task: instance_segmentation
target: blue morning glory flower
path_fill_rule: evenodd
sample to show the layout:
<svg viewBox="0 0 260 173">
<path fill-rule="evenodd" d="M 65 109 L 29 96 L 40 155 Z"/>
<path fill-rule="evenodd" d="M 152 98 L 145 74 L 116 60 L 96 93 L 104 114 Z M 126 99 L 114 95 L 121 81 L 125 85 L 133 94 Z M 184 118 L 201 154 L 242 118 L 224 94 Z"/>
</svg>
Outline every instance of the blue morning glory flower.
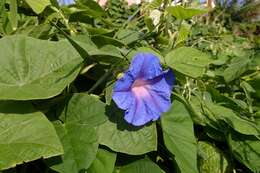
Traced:
<svg viewBox="0 0 260 173">
<path fill-rule="evenodd" d="M 203 4 L 208 2 L 206 1 L 208 0 L 199 0 L 199 3 Z"/>
<path fill-rule="evenodd" d="M 247 1 L 243 0 L 215 0 L 221 5 L 219 6 L 226 7 L 230 7 L 234 4 L 235 4 L 239 7 L 242 7 L 245 3 Z"/>
<path fill-rule="evenodd" d="M 136 126 L 140 126 L 145 124 L 150 121 L 154 121 L 158 119 L 162 113 L 168 111 L 171 105 L 171 98 L 170 100 L 171 93 L 175 79 L 173 72 L 169 69 L 165 71 L 163 71 L 158 58 L 154 55 L 150 53 L 138 53 L 132 60 L 131 64 L 128 70 L 124 74 L 115 84 L 113 89 L 113 93 L 112 98 L 119 108 L 125 110 L 125 114 L 124 119 L 129 123 Z"/>
<path fill-rule="evenodd" d="M 75 3 L 75 0 L 58 0 L 59 5 L 70 5 Z"/>
</svg>

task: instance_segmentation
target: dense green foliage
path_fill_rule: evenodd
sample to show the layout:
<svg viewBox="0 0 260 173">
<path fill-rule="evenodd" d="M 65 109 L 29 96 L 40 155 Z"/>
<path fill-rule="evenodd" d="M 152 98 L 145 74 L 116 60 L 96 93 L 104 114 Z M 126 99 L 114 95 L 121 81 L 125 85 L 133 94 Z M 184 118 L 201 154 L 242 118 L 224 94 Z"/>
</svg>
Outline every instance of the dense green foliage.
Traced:
<svg viewBox="0 0 260 173">
<path fill-rule="evenodd" d="M 179 6 L 171 6 L 171 2 L 159 0 L 128 7 L 126 2 L 115 0 L 109 1 L 106 7 L 101 7 L 93 0 L 79 0 L 73 5 L 60 7 L 55 0 L 0 0 L 0 155 L 0 172 L 7 173 L 53 172 L 68 173 L 170 173 L 174 172 L 189 173 L 258 173 L 260 169 L 260 34 L 259 12 L 260 3 L 256 1 L 249 1 L 242 7 L 233 6 L 227 9 L 218 6 L 214 9 L 207 9 L 195 2 L 184 2 Z M 172 68 L 176 76 L 176 83 L 172 92 L 172 107 L 159 120 L 140 127 L 134 127 L 123 120 L 124 112 L 117 108 L 111 97 L 114 83 L 128 67 L 134 54 L 141 51 L 153 53 L 159 57 L 164 68 Z M 158 23 L 151 14 L 154 9 L 159 10 Z"/>
</svg>

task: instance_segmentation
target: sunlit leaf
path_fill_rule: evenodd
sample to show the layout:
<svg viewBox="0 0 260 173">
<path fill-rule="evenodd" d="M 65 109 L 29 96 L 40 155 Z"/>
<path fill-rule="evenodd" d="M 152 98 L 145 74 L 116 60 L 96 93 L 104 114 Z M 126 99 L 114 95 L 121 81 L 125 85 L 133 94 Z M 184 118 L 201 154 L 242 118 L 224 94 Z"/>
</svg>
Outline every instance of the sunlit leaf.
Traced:
<svg viewBox="0 0 260 173">
<path fill-rule="evenodd" d="M 116 171 L 119 173 L 164 173 L 164 171 L 157 165 L 151 161 L 147 159 L 141 159 L 143 160 L 139 160 L 127 165 L 122 167 L 118 170 Z"/>
<path fill-rule="evenodd" d="M 66 41 L 53 42 L 49 41 L 41 40 L 23 36 L 15 35 L 16 36 L 11 36 L 0 39 L 0 51 L 2 54 L 0 60 L 0 99 L 24 100 L 49 98 L 58 94 L 75 79 L 82 65 L 82 59 L 75 49 Z"/>
<path fill-rule="evenodd" d="M 76 123 L 67 123 L 63 124 L 56 122 L 55 127 L 58 134 L 62 143 L 64 150 L 64 155 L 60 156 L 62 157 L 56 161 L 50 162 L 51 168 L 58 172 L 63 173 L 77 173 L 84 170 L 87 170 L 91 164 L 95 160 L 98 147 L 98 142 L 96 132 L 94 127 L 82 124 Z"/>
<path fill-rule="evenodd" d="M 84 93 L 81 93 L 77 94 L 73 94 L 67 105 L 64 110 L 65 117 L 65 121 L 70 123 L 75 122 L 85 125 L 93 126 L 93 127 L 103 123 L 107 120 L 107 116 L 105 116 L 106 109 L 105 111 L 105 109 L 106 105 L 97 98 L 94 97 Z"/>
<path fill-rule="evenodd" d="M 92 173 L 113 173 L 114 168 L 116 159 L 116 153 L 114 153 L 107 151 L 103 149 L 99 149 L 97 154 L 96 158 L 87 171 L 87 172 Z"/>
<path fill-rule="evenodd" d="M 171 15 L 172 15 L 178 19 L 188 19 L 194 16 L 203 14 L 207 13 L 207 10 L 203 9 L 187 8 L 180 6 L 171 6 L 166 9 Z"/>
<path fill-rule="evenodd" d="M 28 4 L 33 10 L 34 12 L 38 14 L 42 12 L 43 12 L 43 11 L 47 6 L 51 5 L 50 0 L 25 0 Z"/>
<path fill-rule="evenodd" d="M 206 67 L 211 61 L 210 57 L 206 54 L 196 49 L 189 47 L 182 47 L 174 50 L 167 54 L 165 58 L 167 65 L 168 65 L 179 72 L 191 77 L 196 78 L 203 76 L 204 73 L 206 69 Z"/>
</svg>

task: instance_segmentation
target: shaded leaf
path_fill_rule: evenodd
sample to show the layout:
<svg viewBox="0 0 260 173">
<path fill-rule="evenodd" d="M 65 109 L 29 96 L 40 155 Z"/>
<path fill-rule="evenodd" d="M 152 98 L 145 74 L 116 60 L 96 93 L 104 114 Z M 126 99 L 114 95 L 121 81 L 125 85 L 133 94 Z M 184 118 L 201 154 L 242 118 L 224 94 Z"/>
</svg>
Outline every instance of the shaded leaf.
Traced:
<svg viewBox="0 0 260 173">
<path fill-rule="evenodd" d="M 223 75 L 226 82 L 230 82 L 235 79 L 237 78 L 247 70 L 248 70 L 250 62 L 251 62 L 251 59 L 249 57 L 245 56 L 246 57 L 242 56 L 244 57 L 238 57 L 234 58 L 235 60 L 230 64 L 228 68 L 225 69 Z"/>
<path fill-rule="evenodd" d="M 198 144 L 199 157 L 198 162 L 200 173 L 231 173 L 232 171 L 231 164 L 230 166 L 230 161 L 226 155 L 217 148 L 215 147 L 211 144 L 207 142 L 200 141 Z"/>
<path fill-rule="evenodd" d="M 99 140 L 100 144 L 105 145 L 115 151 L 129 154 L 134 155 L 138 155 L 146 153 L 151 151 L 155 151 L 157 148 L 157 136 L 156 127 L 154 123 L 143 127 L 135 127 L 127 123 L 123 118 L 123 113 L 113 106 L 109 106 L 107 112 L 109 119 L 105 123 L 100 125 L 97 130 L 98 130 Z"/>
<path fill-rule="evenodd" d="M 119 40 L 126 45 L 130 44 L 134 42 L 135 42 L 140 39 L 141 36 L 140 33 L 134 30 L 126 29 L 121 29 L 116 33 L 117 35 L 117 39 Z"/>
<path fill-rule="evenodd" d="M 221 121 L 225 122 L 231 127 L 235 130 L 243 134 L 254 135 L 259 135 L 259 130 L 257 127 L 256 123 L 252 122 L 254 121 L 249 121 L 248 119 L 240 117 L 233 112 L 233 110 L 227 108 L 213 103 L 208 103 L 208 102 L 203 105 L 205 115 L 206 115 L 209 120 L 215 122 L 213 123 L 221 124 Z"/>
<path fill-rule="evenodd" d="M 161 6 L 161 5 L 163 1 L 164 0 L 151 0 L 153 1 L 149 3 L 148 8 L 151 9 L 155 9 Z"/>
<path fill-rule="evenodd" d="M 259 163 L 260 157 L 260 140 L 256 138 L 253 136 L 248 136 L 236 133 L 237 132 L 231 132 L 228 139 L 228 143 L 235 158 L 245 165 L 253 172 L 259 172 L 260 170 L 260 161 Z"/>
</svg>

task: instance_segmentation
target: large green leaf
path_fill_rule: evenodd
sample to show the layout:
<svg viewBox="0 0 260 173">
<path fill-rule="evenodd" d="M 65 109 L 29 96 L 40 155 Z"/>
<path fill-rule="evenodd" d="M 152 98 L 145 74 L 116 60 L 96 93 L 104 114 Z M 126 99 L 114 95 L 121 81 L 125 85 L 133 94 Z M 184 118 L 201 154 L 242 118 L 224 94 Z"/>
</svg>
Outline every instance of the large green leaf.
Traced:
<svg viewBox="0 0 260 173">
<path fill-rule="evenodd" d="M 34 110 L 32 106 L 28 103 L 22 102 L 5 101 L 1 101 L 0 104 L 0 166 L 0 170 L 5 169 L 16 166 L 18 164 L 22 164 L 23 162 L 27 162 L 41 158 L 48 158 L 54 156 L 60 155 L 63 153 L 63 149 L 58 137 L 53 126 L 43 114 Z"/>
<path fill-rule="evenodd" d="M 165 58 L 167 65 L 168 65 L 179 72 L 194 78 L 200 77 L 204 74 L 206 66 L 211 62 L 210 57 L 206 54 L 196 49 L 189 47 L 182 47 L 174 50 L 167 54 Z"/>
<path fill-rule="evenodd" d="M 143 160 L 139 160 L 127 165 L 120 168 L 117 172 L 120 173 L 164 173 L 164 171 L 157 165 L 153 162 L 147 159 L 141 159 Z"/>
<path fill-rule="evenodd" d="M 90 173 L 113 173 L 114 168 L 116 160 L 116 153 L 114 153 L 107 151 L 103 149 L 99 149 L 95 160 L 94 161 L 91 165 L 87 172 Z"/>
<path fill-rule="evenodd" d="M 63 124 L 56 122 L 55 123 L 56 130 L 61 140 L 64 150 L 64 155 L 61 156 L 61 162 L 55 164 L 51 166 L 51 168 L 58 172 L 63 173 L 77 173 L 81 171 L 86 171 L 94 160 L 95 159 L 98 148 L 98 142 L 96 132 L 94 128 L 94 127 L 82 124 L 76 123 L 71 123 Z M 52 163 L 50 162 L 50 164 L 54 164 Z"/>
<path fill-rule="evenodd" d="M 194 16 L 204 14 L 208 11 L 204 9 L 187 8 L 180 6 L 171 6 L 166 9 L 170 14 L 171 14 L 178 19 L 188 19 Z"/>
<path fill-rule="evenodd" d="M 34 12 L 38 14 L 42 12 L 48 5 L 51 5 L 50 0 L 25 0 L 28 4 L 33 10 Z"/>
<path fill-rule="evenodd" d="M 232 172 L 230 160 L 228 158 L 225 154 L 208 142 L 200 141 L 198 144 L 199 155 L 198 162 L 200 173 L 228 173 Z"/>
<path fill-rule="evenodd" d="M 259 163 L 260 157 L 260 140 L 253 136 L 249 136 L 240 134 L 233 132 L 229 135 L 228 142 L 228 143 L 234 156 L 242 163 L 248 167 L 251 171 L 256 173 L 260 171 L 260 161 Z"/>
<path fill-rule="evenodd" d="M 182 173 L 198 173 L 197 164 L 197 145 L 196 140 L 194 136 L 193 125 L 192 119 L 190 117 L 189 113 L 183 103 L 177 100 L 175 100 L 171 109 L 166 113 L 162 117 L 162 125 L 164 142 L 167 148 L 171 153 L 175 155 L 175 159 Z"/>
<path fill-rule="evenodd" d="M 106 105 L 97 98 L 84 93 L 80 93 L 78 94 L 74 94 L 69 101 L 67 106 L 64 110 L 65 117 L 67 122 L 72 123 L 70 122 L 75 122 L 86 125 L 92 126 L 96 126 L 100 124 L 106 122 L 107 118 L 105 115 L 105 109 Z"/>
<path fill-rule="evenodd" d="M 107 146 L 113 150 L 117 152 L 128 153 L 126 154 L 136 155 L 143 154 L 151 151 L 155 151 L 157 148 L 157 138 L 156 127 L 154 123 L 143 127 L 136 127 L 132 126 L 126 122 L 123 118 L 123 113 L 113 106 L 110 106 L 107 110 L 107 114 L 109 118 L 105 123 L 100 125 L 98 128 L 99 141 L 101 145 L 102 144 Z"/>
<path fill-rule="evenodd" d="M 49 41 L 41 40 L 23 36 L 15 35 L 16 36 L 5 37 L 0 40 L 0 50 L 1 54 L 0 63 L 0 99 L 24 100 L 49 98 L 58 94 L 69 84 L 75 79 L 80 69 L 82 63 L 82 59 L 75 49 L 66 41 L 53 42 Z"/>
</svg>

